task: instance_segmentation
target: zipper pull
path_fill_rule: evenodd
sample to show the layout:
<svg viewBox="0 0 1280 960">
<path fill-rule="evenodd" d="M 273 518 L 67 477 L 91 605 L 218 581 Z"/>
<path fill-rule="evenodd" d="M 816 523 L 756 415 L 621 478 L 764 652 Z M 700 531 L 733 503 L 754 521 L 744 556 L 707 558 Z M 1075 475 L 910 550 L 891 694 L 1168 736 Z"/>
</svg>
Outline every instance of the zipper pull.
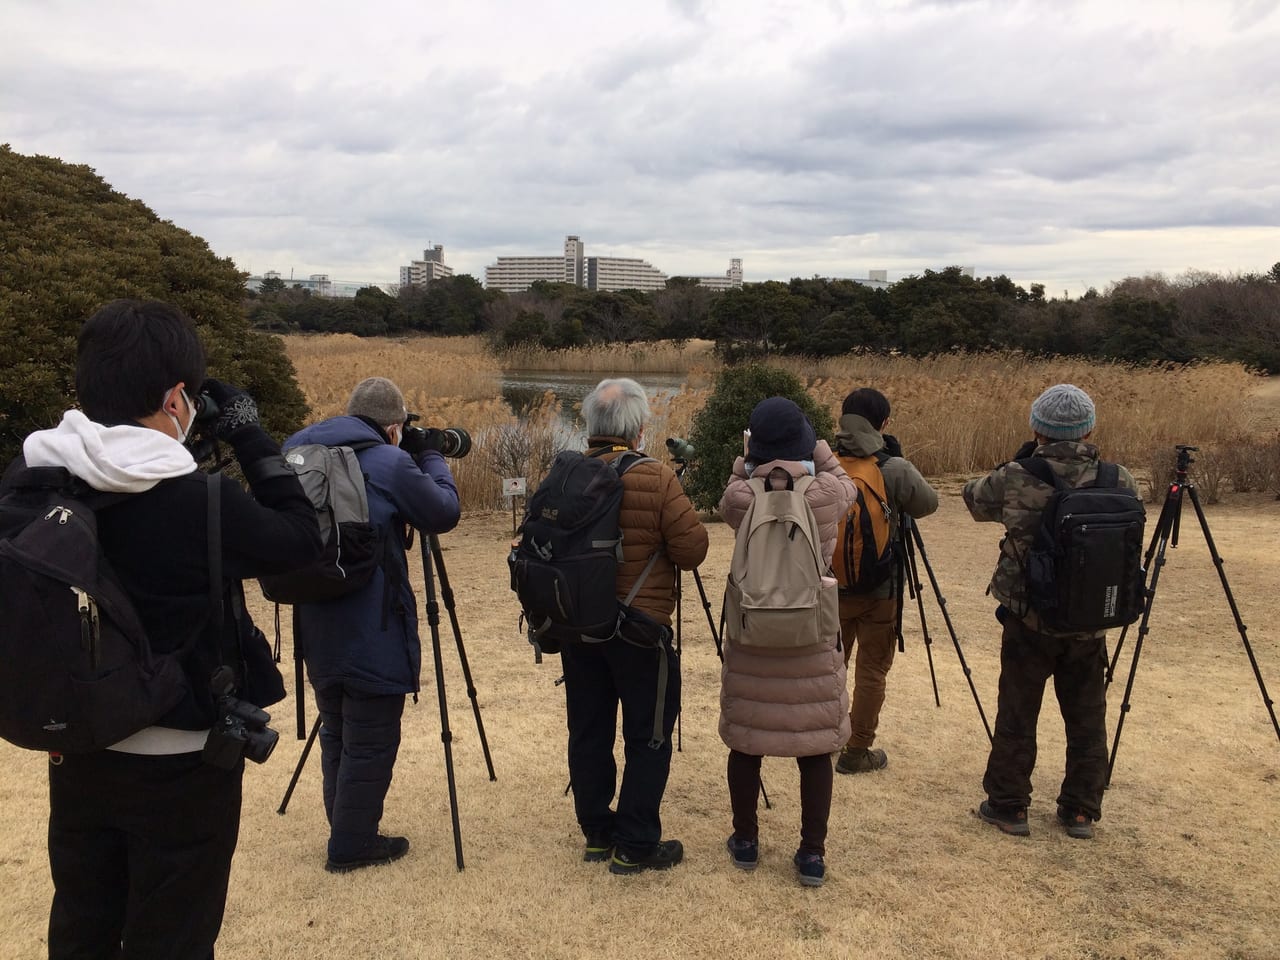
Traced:
<svg viewBox="0 0 1280 960">
<path fill-rule="evenodd" d="M 78 588 L 72 587 L 77 597 L 77 606 L 80 617 L 82 647 L 88 651 L 91 668 L 95 670 L 99 667 L 98 650 L 98 642 L 100 634 L 99 614 L 96 602 L 86 591 Z"/>
<path fill-rule="evenodd" d="M 49 520 L 57 516 L 59 525 L 65 525 L 73 512 L 68 508 L 59 505 L 53 507 L 42 519 Z"/>
</svg>

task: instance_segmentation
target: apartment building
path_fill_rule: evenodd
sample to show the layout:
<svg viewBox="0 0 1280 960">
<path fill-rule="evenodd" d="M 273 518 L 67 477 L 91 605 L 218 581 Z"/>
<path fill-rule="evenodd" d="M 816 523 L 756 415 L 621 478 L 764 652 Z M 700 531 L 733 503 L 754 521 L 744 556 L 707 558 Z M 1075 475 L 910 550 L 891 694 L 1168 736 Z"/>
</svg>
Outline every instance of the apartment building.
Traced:
<svg viewBox="0 0 1280 960">
<path fill-rule="evenodd" d="M 444 263 L 444 246 L 437 243 L 424 250 L 422 259 L 413 261 L 407 266 L 400 266 L 400 287 L 425 286 L 434 280 L 453 276 L 453 268 Z"/>
</svg>

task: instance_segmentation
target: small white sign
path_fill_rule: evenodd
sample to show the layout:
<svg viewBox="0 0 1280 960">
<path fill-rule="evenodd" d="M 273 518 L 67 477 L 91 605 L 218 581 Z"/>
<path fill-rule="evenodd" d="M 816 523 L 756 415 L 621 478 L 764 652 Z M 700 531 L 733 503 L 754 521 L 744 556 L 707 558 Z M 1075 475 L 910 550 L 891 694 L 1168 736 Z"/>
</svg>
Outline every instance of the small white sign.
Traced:
<svg viewBox="0 0 1280 960">
<path fill-rule="evenodd" d="M 516 478 L 505 478 L 502 482 L 504 495 L 509 497 L 514 496 L 524 496 L 526 493 L 526 478 L 522 477 Z"/>
</svg>

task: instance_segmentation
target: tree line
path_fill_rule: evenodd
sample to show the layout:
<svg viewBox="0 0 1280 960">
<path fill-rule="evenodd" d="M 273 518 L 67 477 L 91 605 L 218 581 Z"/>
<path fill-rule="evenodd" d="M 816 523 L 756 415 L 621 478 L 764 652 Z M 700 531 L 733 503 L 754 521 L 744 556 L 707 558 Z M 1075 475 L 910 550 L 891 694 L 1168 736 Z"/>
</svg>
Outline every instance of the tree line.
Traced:
<svg viewBox="0 0 1280 960">
<path fill-rule="evenodd" d="M 858 350 L 924 355 L 957 350 L 1017 349 L 1035 354 L 1070 355 L 1134 362 L 1184 362 L 1199 358 L 1231 359 L 1271 372 L 1280 371 L 1280 265 L 1263 274 L 1224 275 L 1192 271 L 1170 280 L 1161 275 L 1125 279 L 1075 298 L 1047 298 L 1041 283 L 1025 289 L 1005 276 L 973 278 L 956 266 L 909 276 L 883 289 L 848 280 L 816 278 L 744 284 L 742 288 L 717 293 L 686 278 L 673 278 L 659 291 L 593 291 L 566 284 L 540 282 L 518 295 L 484 289 L 476 279 L 465 274 L 390 293 L 372 286 L 345 300 L 316 297 L 278 281 L 245 301 L 247 317 L 258 330 L 344 332 L 367 336 L 405 333 L 486 335 L 496 348 L 532 343 L 554 350 L 602 342 L 710 339 L 727 361 L 779 354 L 831 356 Z"/>
</svg>

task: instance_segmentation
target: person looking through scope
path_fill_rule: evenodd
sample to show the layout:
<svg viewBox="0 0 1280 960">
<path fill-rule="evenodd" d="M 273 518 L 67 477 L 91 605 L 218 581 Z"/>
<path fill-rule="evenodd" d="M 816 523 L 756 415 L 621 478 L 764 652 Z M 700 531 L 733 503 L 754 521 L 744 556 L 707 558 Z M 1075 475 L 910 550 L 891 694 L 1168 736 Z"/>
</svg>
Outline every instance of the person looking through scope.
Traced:
<svg viewBox="0 0 1280 960">
<path fill-rule="evenodd" d="M 1095 428 L 1095 404 L 1086 392 L 1073 384 L 1057 384 L 1046 389 L 1031 405 L 1030 426 L 1036 438 L 1024 444 L 1012 460 L 965 484 L 962 496 L 974 520 L 1001 523 L 1006 528 L 990 590 L 999 603 L 995 616 L 1002 626 L 1001 667 L 995 732 L 982 785 L 987 795 L 976 812 L 982 820 L 1013 836 L 1029 836 L 1028 810 L 1032 792 L 1031 775 L 1035 764 L 1037 723 L 1046 681 L 1051 675 L 1066 729 L 1066 769 L 1057 800 L 1057 818 L 1072 838 L 1091 839 L 1099 819 L 1108 763 L 1105 724 L 1105 631 L 1096 630 L 1059 631 L 1045 622 L 1030 586 L 1031 560 L 1044 515 L 1057 488 L 1100 487 L 1104 471 L 1112 474 L 1110 486 L 1134 493 L 1137 485 L 1126 468 L 1101 462 L 1098 447 L 1086 442 Z M 1141 528 L 1136 537 L 1140 553 Z"/>
<path fill-rule="evenodd" d="M 297 644 L 301 642 L 319 713 L 324 805 L 330 828 L 325 868 L 332 873 L 392 862 L 408 853 L 407 837 L 382 835 L 378 830 L 399 746 L 404 695 L 418 693 L 421 658 L 416 598 L 408 579 L 405 524 L 427 535 L 448 532 L 461 517 L 457 487 L 441 452 L 440 432 L 412 426 L 400 389 L 387 378 L 370 377 L 355 385 L 345 414 L 307 427 L 285 440 L 285 450 L 303 443 L 353 447 L 365 480 L 369 518 L 381 540 L 382 562 L 363 588 L 328 602 L 296 605 Z"/>
<path fill-rule="evenodd" d="M 669 773 L 672 750 L 670 738 L 680 707 L 680 660 L 672 646 L 671 616 L 675 605 L 676 568 L 691 570 L 704 560 L 709 538 L 675 473 L 666 465 L 647 457 L 623 472 L 619 521 L 623 548 L 614 586 L 618 600 L 630 597 L 630 605 L 655 622 L 662 635 L 657 645 L 640 646 L 619 635 L 599 643 L 572 643 L 561 646 L 568 719 L 568 759 L 577 820 L 586 839 L 584 861 L 609 863 L 610 872 L 623 875 L 673 867 L 684 858 L 680 840 L 662 840 L 660 808 Z M 632 379 L 603 379 L 582 402 L 589 453 L 610 462 L 642 447 L 650 407 L 643 387 Z M 625 759 L 620 790 L 613 750 L 620 705 Z M 666 662 L 665 690 L 661 690 L 661 665 Z M 616 810 L 611 808 L 617 788 Z"/>
<path fill-rule="evenodd" d="M 896 563 L 890 576 L 864 593 L 840 588 L 840 617 L 846 667 L 856 649 L 850 711 L 851 733 L 836 762 L 835 770 L 845 775 L 884 769 L 888 762 L 886 751 L 873 748 L 886 691 L 887 676 L 894 659 L 899 597 L 903 588 L 901 563 Z M 878 496 L 869 485 L 864 491 L 864 508 L 888 510 L 890 542 L 900 542 L 902 517 L 919 518 L 933 514 L 938 508 L 938 495 L 909 460 L 905 459 L 896 438 L 883 432 L 890 418 L 890 403 L 880 391 L 867 387 L 853 390 L 844 400 L 836 440 L 836 452 L 847 472 L 868 473 L 883 486 L 884 503 L 874 503 Z"/>
<path fill-rule="evenodd" d="M 283 684 L 265 639 L 246 613 L 240 580 L 305 566 L 319 556 L 321 545 L 313 508 L 274 440 L 260 427 L 256 404 L 243 390 L 206 377 L 206 356 L 191 318 L 167 303 L 118 299 L 101 308 L 84 323 L 78 339 L 75 383 L 80 409 L 67 410 L 58 426 L 26 437 L 23 455 L 5 474 L 5 497 L 26 468 L 63 468 L 95 491 L 107 493 L 96 508 L 98 544 L 135 608 L 154 655 L 180 664 L 182 699 L 154 723 L 101 751 L 50 756 L 48 850 L 54 891 L 48 930 L 49 957 L 211 957 L 221 926 L 240 819 L 245 754 L 261 763 L 275 741 L 260 709 L 284 698 Z M 250 492 L 227 475 L 202 475 L 188 447 L 207 433 L 232 447 Z M 208 536 L 212 518 L 219 518 L 213 544 Z M 210 582 L 220 565 L 222 582 Z"/>
</svg>

